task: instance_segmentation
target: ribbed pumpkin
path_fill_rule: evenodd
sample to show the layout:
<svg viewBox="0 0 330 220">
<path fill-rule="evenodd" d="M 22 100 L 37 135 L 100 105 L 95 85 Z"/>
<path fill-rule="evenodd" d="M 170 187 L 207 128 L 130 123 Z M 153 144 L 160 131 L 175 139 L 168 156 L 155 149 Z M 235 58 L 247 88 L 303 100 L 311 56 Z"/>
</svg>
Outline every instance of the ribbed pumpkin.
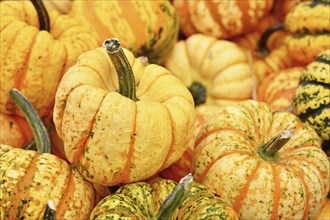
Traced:
<svg viewBox="0 0 330 220">
<path fill-rule="evenodd" d="M 104 47 L 89 51 L 80 56 L 76 64 L 64 75 L 57 91 L 54 112 L 54 121 L 58 135 L 64 142 L 65 153 L 69 161 L 77 166 L 82 175 L 92 182 L 107 185 L 117 185 L 121 183 L 127 183 L 146 179 L 166 168 L 179 159 L 188 146 L 189 142 L 193 136 L 195 119 L 195 112 L 193 99 L 189 91 L 182 82 L 163 67 L 153 64 L 145 66 L 126 49 L 122 49 L 117 39 L 105 40 Z"/>
<path fill-rule="evenodd" d="M 187 149 L 180 158 L 179 160 L 169 167 L 161 172 L 160 175 L 164 178 L 173 180 L 177 182 L 186 175 L 190 173 L 191 171 L 191 164 L 193 156 L 195 140 L 204 123 L 208 120 L 208 118 L 215 114 L 219 109 L 220 107 L 213 105 L 200 105 L 195 108 L 196 113 L 196 117 L 195 128 L 194 136 L 191 140 Z"/>
<path fill-rule="evenodd" d="M 56 89 L 63 74 L 76 60 L 82 52 L 98 47 L 97 39 L 93 37 L 88 29 L 83 26 L 76 20 L 65 15 L 61 15 L 57 12 L 53 10 L 49 12 L 49 17 L 42 4 L 41 0 L 33 0 L 36 9 L 31 2 L 23 1 L 1 1 L 1 30 L 0 34 L 1 38 L 1 67 L 0 76 L 1 80 L 0 101 L 0 112 L 12 114 L 16 113 L 23 117 L 22 112 L 17 112 L 16 107 L 8 95 L 8 91 L 14 87 L 20 90 L 30 101 L 37 110 L 41 117 L 50 114 L 53 108 Z"/>
<path fill-rule="evenodd" d="M 13 147 L 18 147 L 20 148 L 27 144 L 33 139 L 33 135 L 28 123 L 23 117 L 9 115 L 0 112 L 0 143 L 3 144 L 9 145 Z"/>
<path fill-rule="evenodd" d="M 267 103 L 272 110 L 284 110 L 290 107 L 293 103 L 293 98 L 295 91 L 299 84 L 299 80 L 304 68 L 302 67 L 295 67 L 272 73 L 272 74 L 268 75 L 258 88 L 258 100 Z"/>
<path fill-rule="evenodd" d="M 321 52 L 330 48 L 330 23 L 329 25 L 330 17 L 330 0 L 315 0 L 312 2 L 302 2 L 295 6 L 288 14 L 285 19 L 285 28 L 292 34 L 288 37 L 287 42 L 288 48 L 290 55 L 295 60 L 303 65 L 306 65 L 313 61 Z"/>
<path fill-rule="evenodd" d="M 97 204 L 90 217 L 91 220 L 102 219 L 148 219 L 152 220 L 161 219 L 171 220 L 178 219 L 182 220 L 189 219 L 217 219 L 238 220 L 237 214 L 233 210 L 233 209 L 219 198 L 215 196 L 204 186 L 193 181 L 185 177 L 178 184 L 172 180 L 160 179 L 150 184 L 146 182 L 133 183 L 125 185 L 120 188 L 112 195 L 105 198 Z"/>
<path fill-rule="evenodd" d="M 312 219 L 318 213 L 329 190 L 330 167 L 329 160 L 321 148 L 321 141 L 316 132 L 310 127 L 293 114 L 285 111 L 272 113 L 271 109 L 265 103 L 249 100 L 236 105 L 223 107 L 214 117 L 207 122 L 197 138 L 193 164 L 194 179 L 204 185 L 231 205 L 238 214 L 240 219 Z"/>
<path fill-rule="evenodd" d="M 195 34 L 184 40 L 178 42 L 165 62 L 164 66 L 183 82 L 190 90 L 194 98 L 195 104 L 198 105 L 203 103 L 220 106 L 235 103 L 251 97 L 252 85 L 252 77 L 248 60 L 247 54 L 235 44 L 229 41 L 223 40 L 219 40 L 210 36 L 199 34 Z"/>
<path fill-rule="evenodd" d="M 179 27 L 178 20 L 175 10 L 168 0 L 148 1 L 119 1 L 105 0 L 101 1 L 95 0 L 87 0 L 83 1 L 73 1 L 70 15 L 80 20 L 84 24 L 95 30 L 99 39 L 100 45 L 106 38 L 115 37 L 120 39 L 123 46 L 133 52 L 135 56 L 144 56 L 148 57 L 150 63 L 155 63 L 160 64 L 170 51 L 177 40 Z"/>
<path fill-rule="evenodd" d="M 294 112 L 304 121 L 311 125 L 324 140 L 330 140 L 330 50 L 326 50 L 319 55 L 316 60 L 310 63 L 304 70 L 300 79 L 300 84 L 296 90 L 294 97 Z"/>
<path fill-rule="evenodd" d="M 57 211 L 57 219 L 87 219 L 96 203 L 94 196 L 94 190 L 91 184 L 84 180 L 77 170 L 72 169 L 65 161 L 50 154 L 50 144 L 47 132 L 36 112 L 31 105 L 27 104 L 27 100 L 17 90 L 11 90 L 13 98 L 20 105 L 30 124 L 36 140 L 37 148 L 38 152 L 29 150 L 14 148 L 8 145 L 0 144 L 0 183 L 1 187 L 0 206 L 0 219 L 41 219 L 49 199 L 53 201 Z"/>
<path fill-rule="evenodd" d="M 201 33 L 207 35 L 222 39 L 228 39 L 248 32 L 254 29 L 262 18 L 269 12 L 273 4 L 273 0 L 260 1 L 252 0 L 248 0 L 240 1 L 242 0 L 225 1 L 209 0 L 207 1 L 173 0 L 173 4 L 176 10 L 180 19 L 180 28 L 185 36 L 189 36 L 197 33 Z"/>
</svg>

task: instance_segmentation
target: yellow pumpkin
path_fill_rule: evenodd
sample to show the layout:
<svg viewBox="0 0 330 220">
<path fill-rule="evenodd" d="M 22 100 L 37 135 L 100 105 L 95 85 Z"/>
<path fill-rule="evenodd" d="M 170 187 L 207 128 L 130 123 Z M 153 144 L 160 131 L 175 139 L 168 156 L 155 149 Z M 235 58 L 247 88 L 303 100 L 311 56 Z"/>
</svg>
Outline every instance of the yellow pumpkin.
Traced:
<svg viewBox="0 0 330 220">
<path fill-rule="evenodd" d="M 43 6 L 41 1 L 33 0 L 36 9 L 31 2 L 25 1 L 1 1 L 1 29 L 0 33 L 1 39 L 1 67 L 0 76 L 1 80 L 0 101 L 0 111 L 4 113 L 24 115 L 17 110 L 16 106 L 9 97 L 8 91 L 14 87 L 20 90 L 30 101 L 37 110 L 41 117 L 50 114 L 53 109 L 56 89 L 63 74 L 76 60 L 82 52 L 98 47 L 97 39 L 93 37 L 89 30 L 83 26 L 76 20 L 65 15 L 61 15 L 57 12 L 53 10 L 49 12 L 49 17 Z"/>
<path fill-rule="evenodd" d="M 100 45 L 106 39 L 112 37 L 120 38 L 123 47 L 129 49 L 136 56 L 144 56 L 148 57 L 150 63 L 154 63 L 161 64 L 170 51 L 177 40 L 179 27 L 178 20 L 175 10 L 168 0 L 148 1 L 122 1 L 104 0 L 100 1 L 96 0 L 86 0 L 82 1 L 73 1 L 71 10 L 69 14 L 78 19 L 85 25 L 96 31 Z"/>
<path fill-rule="evenodd" d="M 164 66 L 168 69 L 186 85 L 193 95 L 196 106 L 202 103 L 221 106 L 236 103 L 242 100 L 251 98 L 252 88 L 252 77 L 247 55 L 244 50 L 240 48 L 235 44 L 229 41 L 224 40 L 220 40 L 210 36 L 199 34 L 195 34 L 177 43 L 171 53 L 165 61 Z"/>
<path fill-rule="evenodd" d="M 68 14 L 71 9 L 72 0 L 43 0 L 44 4 L 45 4 L 46 8 L 50 9 L 54 9 L 58 11 L 62 14 Z"/>
<path fill-rule="evenodd" d="M 273 0 L 260 1 L 252 0 L 243 0 L 222 1 L 212 0 L 204 1 L 200 0 L 196 1 L 186 0 L 173 0 L 173 4 L 177 12 L 180 19 L 180 28 L 185 36 L 189 36 L 197 33 L 201 33 L 207 35 L 222 39 L 228 39 L 248 32 L 254 29 L 262 18 L 269 12 L 273 4 Z"/>
<path fill-rule="evenodd" d="M 177 161 L 186 149 L 194 133 L 195 114 L 193 98 L 182 82 L 163 67 L 153 64 L 145 66 L 126 49 L 122 50 L 118 39 L 105 40 L 104 48 L 99 48 L 82 54 L 75 65 L 66 72 L 61 81 L 57 90 L 54 110 L 54 121 L 58 135 L 63 140 L 65 153 L 69 161 L 77 167 L 84 177 L 93 182 L 105 185 L 115 185 L 137 181 L 149 178 Z"/>
<path fill-rule="evenodd" d="M 313 129 L 308 125 L 304 123 L 295 115 L 285 111 L 273 113 L 271 109 L 265 103 L 249 100 L 236 105 L 223 107 L 219 112 L 206 123 L 196 140 L 195 151 L 193 162 L 194 179 L 203 184 L 230 204 L 238 214 L 240 219 L 312 219 L 317 215 L 329 191 L 330 165 L 328 158 L 321 148 L 321 140 Z"/>
</svg>

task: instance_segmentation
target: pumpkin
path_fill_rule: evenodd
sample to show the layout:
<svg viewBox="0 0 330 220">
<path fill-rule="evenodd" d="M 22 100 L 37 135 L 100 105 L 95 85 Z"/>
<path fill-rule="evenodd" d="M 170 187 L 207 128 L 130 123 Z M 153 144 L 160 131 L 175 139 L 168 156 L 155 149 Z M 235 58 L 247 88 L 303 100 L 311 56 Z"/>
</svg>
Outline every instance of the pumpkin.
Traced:
<svg viewBox="0 0 330 220">
<path fill-rule="evenodd" d="M 123 46 L 133 52 L 136 57 L 141 56 L 147 56 L 150 63 L 154 63 L 161 64 L 170 51 L 177 40 L 179 27 L 178 20 L 175 10 L 168 0 L 152 1 L 109 1 L 86 0 L 84 1 L 73 1 L 71 10 L 69 14 L 78 19 L 84 24 L 96 31 L 100 44 L 106 39 L 110 37 L 115 37 L 120 39 Z"/>
<path fill-rule="evenodd" d="M 160 175 L 164 178 L 173 180 L 177 182 L 186 175 L 190 173 L 191 171 L 191 162 L 193 157 L 194 149 L 195 139 L 201 129 L 203 125 L 207 120 L 210 117 L 214 114 L 219 110 L 219 107 L 214 105 L 200 105 L 195 108 L 196 116 L 196 118 L 194 136 L 191 140 L 187 149 L 180 158 L 180 159 L 173 164 L 172 165 L 161 172 Z"/>
<path fill-rule="evenodd" d="M 58 11 L 62 14 L 68 14 L 71 8 L 72 0 L 60 0 L 62 1 L 54 0 L 43 0 L 44 3 L 47 9 L 54 9 Z"/>
<path fill-rule="evenodd" d="M 18 147 L 20 148 L 27 144 L 33 139 L 33 135 L 28 123 L 23 117 L 9 115 L 0 112 L 0 143 L 3 144 L 9 145 L 13 147 Z"/>
<path fill-rule="evenodd" d="M 295 6 L 301 2 L 306 1 L 312 1 L 310 0 L 275 0 L 274 3 L 274 5 L 271 13 L 281 22 L 283 22 L 286 16 Z"/>
<path fill-rule="evenodd" d="M 304 121 L 312 126 L 321 137 L 325 140 L 330 140 L 330 79 L 329 75 L 330 71 L 330 50 L 327 50 L 321 53 L 320 53 L 318 57 L 305 68 L 300 79 L 300 83 L 294 95 L 294 112 Z"/>
<path fill-rule="evenodd" d="M 82 54 L 75 65 L 69 69 L 63 77 L 57 89 L 53 118 L 58 135 L 63 140 L 65 153 L 69 161 L 76 166 L 85 178 L 92 182 L 104 185 L 115 185 L 143 180 L 152 176 L 171 165 L 181 157 L 193 135 L 195 119 L 194 101 L 189 91 L 179 79 L 174 76 L 166 69 L 155 64 L 144 66 L 131 52 L 122 48 L 118 39 L 109 39 L 104 42 L 104 48 L 99 48 Z"/>
<path fill-rule="evenodd" d="M 23 115 L 17 108 L 8 94 L 8 91 L 14 87 L 20 90 L 30 101 L 37 110 L 39 115 L 43 117 L 50 114 L 53 109 L 56 89 L 63 74 L 76 60 L 79 54 L 83 52 L 98 46 L 97 41 L 93 36 L 88 29 L 83 26 L 76 20 L 65 15 L 61 15 L 57 12 L 53 10 L 49 12 L 49 16 L 42 3 L 41 0 L 33 0 L 35 8 L 31 2 L 25 1 L 1 1 L 1 29 L 0 33 L 1 39 L 1 67 L 0 76 L 1 80 L 0 101 L 0 110 L 2 113 Z"/>
<path fill-rule="evenodd" d="M 169 219 L 220 219 L 226 219 L 230 220 L 237 219 L 237 215 L 230 206 L 229 206 L 219 198 L 215 196 L 204 186 L 196 182 L 188 175 L 181 180 L 178 184 L 172 180 L 162 179 L 156 181 L 150 184 L 146 182 L 140 182 L 127 184 L 118 189 L 114 194 L 107 197 L 100 201 L 94 209 L 90 217 L 91 220 L 102 219 Z"/>
<path fill-rule="evenodd" d="M 193 167 L 194 179 L 198 182 L 203 184 L 215 194 L 219 196 L 231 205 L 238 214 L 240 219 L 312 219 L 318 213 L 329 190 L 330 166 L 328 158 L 321 148 L 321 140 L 313 129 L 308 125 L 302 122 L 296 115 L 285 111 L 273 113 L 267 104 L 252 100 L 247 100 L 235 105 L 223 107 L 219 112 L 206 123 L 196 139 Z"/>
<path fill-rule="evenodd" d="M 258 89 L 258 100 L 267 103 L 271 109 L 276 110 L 283 110 L 287 109 L 292 106 L 293 102 L 293 98 L 295 91 L 299 84 L 299 80 L 304 68 L 302 67 L 294 67 L 290 68 L 277 72 L 275 72 L 267 76 L 261 84 Z"/>
<path fill-rule="evenodd" d="M 330 213 L 330 199 L 328 198 L 327 198 L 324 203 L 322 207 L 321 211 L 317 217 L 316 216 L 315 220 L 324 220 L 329 219 Z"/>
<path fill-rule="evenodd" d="M 292 34 L 287 38 L 287 42 L 289 52 L 291 57 L 297 62 L 306 65 L 313 61 L 317 57 L 319 53 L 330 48 L 330 27 L 329 23 L 330 17 L 330 7 L 329 0 L 315 0 L 312 2 L 302 2 L 295 6 L 287 15 L 285 19 L 285 28 Z"/>
<path fill-rule="evenodd" d="M 240 48 L 235 44 L 229 41 L 223 40 L 219 40 L 210 36 L 199 34 L 195 34 L 184 40 L 178 42 L 164 63 L 165 68 L 169 70 L 177 77 L 188 87 L 192 94 L 196 105 L 205 103 L 206 104 L 221 106 L 239 102 L 239 101 L 250 98 L 252 90 L 252 77 L 248 61 L 248 57 L 244 50 Z"/>
<path fill-rule="evenodd" d="M 251 31 L 257 26 L 259 21 L 267 14 L 268 14 L 273 4 L 273 0 L 261 1 L 249 0 L 243 1 L 239 0 L 231 1 L 219 1 L 213 0 L 205 1 L 173 0 L 173 4 L 180 18 L 180 28 L 185 36 L 188 36 L 199 33 L 222 39 L 228 39 Z"/>
<path fill-rule="evenodd" d="M 64 161 L 50 154 L 50 143 L 47 131 L 33 107 L 18 90 L 12 89 L 10 94 L 26 116 L 33 132 L 37 147 L 38 152 L 30 150 L 25 150 L 18 148 L 14 148 L 8 145 L 0 144 L 0 174 L 1 196 L 0 201 L 1 219 L 39 219 L 44 212 L 47 202 L 51 199 L 56 207 L 58 219 L 87 219 L 96 203 L 94 196 L 94 190 L 91 184 L 84 180 L 82 176 L 75 169 L 71 169 L 69 165 Z"/>
</svg>

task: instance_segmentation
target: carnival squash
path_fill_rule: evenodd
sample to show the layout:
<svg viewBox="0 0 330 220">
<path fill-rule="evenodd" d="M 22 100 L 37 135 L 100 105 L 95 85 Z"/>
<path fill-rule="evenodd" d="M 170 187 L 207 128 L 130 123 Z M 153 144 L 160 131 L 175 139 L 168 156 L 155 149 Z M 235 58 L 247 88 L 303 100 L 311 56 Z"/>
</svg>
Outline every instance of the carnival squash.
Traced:
<svg viewBox="0 0 330 220">
<path fill-rule="evenodd" d="M 222 106 L 238 102 L 242 100 L 251 98 L 252 86 L 252 77 L 247 55 L 244 50 L 240 49 L 237 45 L 229 41 L 223 40 L 219 40 L 210 36 L 199 34 L 195 34 L 184 40 L 178 42 L 164 63 L 164 66 L 169 70 L 177 77 L 188 87 L 192 94 L 196 105 L 203 104 L 208 104 Z"/>
<path fill-rule="evenodd" d="M 239 0 L 229 1 L 218 1 L 214 0 L 204 1 L 173 0 L 173 4 L 177 12 L 180 19 L 180 28 L 184 35 L 188 36 L 199 33 L 222 39 L 228 39 L 248 32 L 254 29 L 262 18 L 267 14 L 268 14 L 273 4 L 273 0 L 262 1 L 248 0 L 243 1 Z"/>
<path fill-rule="evenodd" d="M 313 129 L 308 125 L 304 123 L 295 115 L 285 111 L 273 113 L 269 106 L 261 102 L 249 100 L 235 105 L 221 108 L 217 115 L 211 118 L 205 125 L 197 138 L 193 164 L 194 179 L 203 184 L 214 193 L 230 204 L 238 214 L 240 219 L 312 219 L 317 215 L 329 191 L 330 166 L 328 158 L 321 148 L 321 140 Z"/>
<path fill-rule="evenodd" d="M 34 109 L 20 92 L 16 90 L 10 90 L 12 97 L 26 115 L 34 135 L 36 142 L 38 152 L 30 150 L 26 150 L 12 147 L 8 145 L 0 144 L 0 181 L 1 191 L 0 202 L 0 219 L 38 219 L 42 217 L 48 201 L 53 200 L 57 212 L 57 219 L 87 219 L 96 203 L 94 196 L 94 190 L 91 184 L 84 180 L 77 170 L 71 168 L 66 162 L 50 154 L 50 143 L 47 131 L 39 117 Z"/>
<path fill-rule="evenodd" d="M 326 50 L 318 55 L 318 57 L 305 68 L 302 74 L 300 79 L 300 83 L 294 95 L 294 112 L 304 121 L 312 126 L 323 140 L 330 140 L 330 50 Z M 329 145 L 327 148 L 330 149 Z"/>
<path fill-rule="evenodd" d="M 306 65 L 313 61 L 321 52 L 330 48 L 330 12 L 329 14 L 330 8 L 329 0 L 315 0 L 312 2 L 302 2 L 296 5 L 287 15 L 285 19 L 285 27 L 291 34 L 287 39 L 287 44 L 290 55 L 295 60 L 303 65 Z"/>
<path fill-rule="evenodd" d="M 193 98 L 183 83 L 163 67 L 153 64 L 145 66 L 126 49 L 122 49 L 118 39 L 109 39 L 104 42 L 104 48 L 99 48 L 82 54 L 75 65 L 67 71 L 59 85 L 56 95 L 54 114 L 54 121 L 58 135 L 63 140 L 65 153 L 69 161 L 76 166 L 83 176 L 92 182 L 107 185 L 117 185 L 146 179 L 166 168 L 179 159 L 188 146 L 194 132 L 195 114 Z"/>
<path fill-rule="evenodd" d="M 76 60 L 82 52 L 98 47 L 97 40 L 93 36 L 88 29 L 83 26 L 76 20 L 65 15 L 61 15 L 54 10 L 49 11 L 49 16 L 43 5 L 41 0 L 33 0 L 35 8 L 31 2 L 27 1 L 1 1 L 1 19 L 0 34 L 1 42 L 0 91 L 0 111 L 3 113 L 24 115 L 16 109 L 16 106 L 9 97 L 8 91 L 13 88 L 19 89 L 30 101 L 37 110 L 39 115 L 42 117 L 50 114 L 53 109 L 56 89 L 63 74 Z"/>
<path fill-rule="evenodd" d="M 99 41 L 100 46 L 104 40 L 113 37 L 119 38 L 123 47 L 129 49 L 136 57 L 141 56 L 147 56 L 150 63 L 154 63 L 161 64 L 164 59 L 168 54 L 177 40 L 179 29 L 178 19 L 175 10 L 168 0 L 148 1 L 119 1 L 105 0 L 101 1 L 95 0 L 87 0 L 83 1 L 73 1 L 71 10 L 69 14 L 78 19 L 85 25 L 96 31 Z"/>
<path fill-rule="evenodd" d="M 285 110 L 291 107 L 293 103 L 293 98 L 295 91 L 299 84 L 299 80 L 304 68 L 302 67 L 293 67 L 295 68 L 290 68 L 277 72 L 275 72 L 267 76 L 261 84 L 258 89 L 258 100 L 267 103 L 272 110 Z"/>
<path fill-rule="evenodd" d="M 160 174 L 163 178 L 173 180 L 177 182 L 182 178 L 188 174 L 191 173 L 191 164 L 194 152 L 194 150 L 195 140 L 203 125 L 208 119 L 210 117 L 216 113 L 218 111 L 220 107 L 213 105 L 200 105 L 195 108 L 196 116 L 195 129 L 193 138 L 191 140 L 187 149 L 180 158 L 180 159 L 173 164 L 169 167 L 162 171 Z"/>
<path fill-rule="evenodd" d="M 192 177 L 188 175 L 181 180 L 178 184 L 172 180 L 160 179 L 150 184 L 146 182 L 138 182 L 125 185 L 120 188 L 112 195 L 105 198 L 97 204 L 90 217 L 91 220 L 102 219 L 131 219 L 170 220 L 178 219 L 182 220 L 191 219 L 216 219 L 231 220 L 238 219 L 237 215 L 230 206 L 214 195 L 204 186 L 192 180 Z"/>
</svg>

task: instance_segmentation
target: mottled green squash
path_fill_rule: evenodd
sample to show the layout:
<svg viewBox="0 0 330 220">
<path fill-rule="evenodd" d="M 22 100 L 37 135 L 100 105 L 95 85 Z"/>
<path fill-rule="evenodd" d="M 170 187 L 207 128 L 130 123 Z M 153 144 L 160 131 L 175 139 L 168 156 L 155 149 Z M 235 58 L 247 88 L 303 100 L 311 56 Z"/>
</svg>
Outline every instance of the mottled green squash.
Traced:
<svg viewBox="0 0 330 220">
<path fill-rule="evenodd" d="M 330 50 L 328 50 L 323 52 L 311 63 L 306 67 L 300 79 L 300 84 L 295 93 L 294 98 L 295 113 L 304 121 L 311 125 L 321 137 L 325 140 L 330 140 Z"/>
</svg>

